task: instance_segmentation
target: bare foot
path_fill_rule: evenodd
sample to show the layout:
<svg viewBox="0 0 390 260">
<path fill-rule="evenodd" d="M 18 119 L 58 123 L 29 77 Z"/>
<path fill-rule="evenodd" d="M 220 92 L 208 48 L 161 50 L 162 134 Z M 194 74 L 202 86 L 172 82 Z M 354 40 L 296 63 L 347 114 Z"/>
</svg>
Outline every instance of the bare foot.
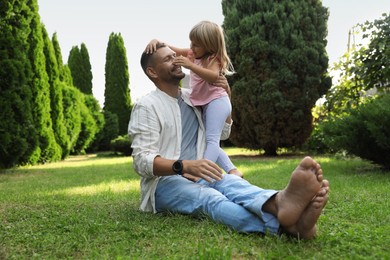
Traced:
<svg viewBox="0 0 390 260">
<path fill-rule="evenodd" d="M 310 239 L 316 236 L 317 228 L 316 224 L 328 200 L 329 187 L 329 183 L 327 180 L 323 180 L 322 186 L 320 190 L 309 204 L 302 214 L 296 225 L 294 225 L 284 230 L 288 233 L 300 238 L 306 239 Z"/>
<path fill-rule="evenodd" d="M 276 195 L 275 197 L 276 215 L 281 226 L 285 228 L 291 227 L 297 223 L 306 208 L 320 189 L 323 178 L 322 171 L 319 164 L 310 157 L 305 157 L 293 172 L 287 187 Z"/>
<path fill-rule="evenodd" d="M 239 177 L 244 178 L 243 173 L 236 169 L 232 169 L 234 170 L 230 170 L 228 174 L 237 175 Z"/>
</svg>

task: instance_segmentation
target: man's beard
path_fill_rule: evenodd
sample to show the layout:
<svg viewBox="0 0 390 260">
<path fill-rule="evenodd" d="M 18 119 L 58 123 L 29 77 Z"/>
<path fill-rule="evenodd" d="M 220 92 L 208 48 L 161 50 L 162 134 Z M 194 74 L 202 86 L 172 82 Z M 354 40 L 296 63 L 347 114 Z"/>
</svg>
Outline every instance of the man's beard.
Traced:
<svg viewBox="0 0 390 260">
<path fill-rule="evenodd" d="M 182 70 L 179 74 L 177 71 L 177 69 L 175 69 L 174 71 L 173 69 L 171 76 L 172 74 L 172 80 L 175 81 L 180 82 L 185 76 L 185 74 Z"/>
</svg>

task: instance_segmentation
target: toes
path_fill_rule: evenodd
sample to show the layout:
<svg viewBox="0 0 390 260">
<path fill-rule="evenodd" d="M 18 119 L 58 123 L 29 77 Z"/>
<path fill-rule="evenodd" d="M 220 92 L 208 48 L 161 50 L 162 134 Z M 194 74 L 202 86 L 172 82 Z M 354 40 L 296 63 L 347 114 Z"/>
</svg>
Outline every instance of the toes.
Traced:
<svg viewBox="0 0 390 260">
<path fill-rule="evenodd" d="M 328 188 L 329 190 L 330 185 L 328 180 L 323 180 L 322 183 L 322 187 Z"/>
<path fill-rule="evenodd" d="M 314 169 L 316 168 L 316 164 L 317 164 L 311 157 L 307 156 L 301 161 L 300 166 L 306 169 Z"/>
<path fill-rule="evenodd" d="M 316 171 L 317 179 L 320 183 L 321 182 L 323 181 L 323 173 L 321 167 L 320 169 Z"/>
</svg>

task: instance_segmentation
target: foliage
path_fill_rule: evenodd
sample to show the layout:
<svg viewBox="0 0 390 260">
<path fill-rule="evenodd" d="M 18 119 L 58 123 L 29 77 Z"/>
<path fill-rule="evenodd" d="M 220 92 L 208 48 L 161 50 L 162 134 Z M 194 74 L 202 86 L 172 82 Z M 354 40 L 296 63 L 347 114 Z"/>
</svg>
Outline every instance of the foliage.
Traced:
<svg viewBox="0 0 390 260">
<path fill-rule="evenodd" d="M 103 111 L 104 121 L 103 130 L 98 133 L 94 142 L 91 146 L 91 151 L 109 151 L 111 148 L 110 144 L 112 140 L 118 137 L 118 119 L 117 115 L 112 113 L 109 111 Z"/>
<path fill-rule="evenodd" d="M 32 18 L 30 24 L 30 28 L 31 30 L 27 40 L 29 46 L 28 55 L 31 65 L 32 71 L 32 75 L 29 79 L 28 83 L 32 90 L 33 101 L 32 108 L 35 129 L 38 131 L 38 143 L 29 159 L 29 163 L 33 164 L 38 163 L 44 163 L 61 159 L 61 147 L 57 144 L 52 126 L 50 100 L 50 88 L 48 76 L 46 72 L 46 62 L 44 54 L 44 45 L 42 31 L 42 25 L 39 18 L 37 1 L 34 0 L 27 3 L 32 12 Z"/>
<path fill-rule="evenodd" d="M 333 69 L 340 72 L 339 79 L 336 85 L 332 87 L 325 97 L 326 100 L 324 114 L 328 113 L 332 116 L 343 116 L 349 109 L 354 108 L 364 103 L 366 98 L 376 92 L 385 92 L 389 90 L 390 74 L 390 16 L 385 14 L 381 18 L 371 22 L 367 21 L 363 24 L 358 25 L 353 28 L 363 33 L 362 38 L 369 40 L 368 47 L 362 43 L 357 45 L 353 45 L 349 51 L 341 57 L 339 62 L 335 64 Z"/>
<path fill-rule="evenodd" d="M 112 151 L 121 153 L 125 155 L 126 156 L 130 156 L 132 153 L 132 147 L 131 149 L 132 140 L 130 136 L 128 135 L 122 135 L 111 141 L 111 149 Z"/>
<path fill-rule="evenodd" d="M 122 135 L 127 133 L 128 123 L 130 118 L 131 106 L 131 102 L 129 84 L 129 78 L 127 58 L 123 38 L 120 34 L 111 33 L 108 44 L 106 53 L 105 76 L 105 94 L 104 110 L 113 113 L 118 117 L 119 133 Z"/>
<path fill-rule="evenodd" d="M 44 25 L 40 22 L 37 0 L 33 0 L 25 2 L 21 1 L 6 0 L 0 2 L 0 92 L 0 168 L 8 168 L 18 165 L 46 163 L 66 158 L 71 152 L 82 152 L 91 144 L 97 133 L 103 128 L 104 118 L 97 100 L 92 96 L 85 96 L 72 85 L 73 80 L 68 66 L 63 64 L 60 47 L 55 33 L 51 42 Z M 81 61 L 86 61 L 88 65 L 84 65 L 91 74 L 85 73 L 86 80 L 92 81 L 92 77 L 88 54 L 85 45 L 82 45 L 80 53 Z"/>
<path fill-rule="evenodd" d="M 367 48 L 362 48 L 361 51 L 356 53 L 355 59 L 361 60 L 362 66 L 357 67 L 355 73 L 359 75 L 365 86 L 364 90 L 376 89 L 380 92 L 389 92 L 390 88 L 390 35 L 390 13 L 383 14 L 381 19 L 377 19 L 372 22 L 367 21 L 363 24 L 360 25 L 363 35 L 362 37 L 369 40 L 369 44 Z"/>
<path fill-rule="evenodd" d="M 82 106 L 81 102 L 82 96 L 81 92 L 75 87 L 67 85 L 63 83 L 62 89 L 63 91 L 64 121 L 67 131 L 67 135 L 70 141 L 69 146 L 65 152 L 69 153 L 73 151 L 80 134 L 82 121 L 81 112 Z"/>
<path fill-rule="evenodd" d="M 386 123 L 387 117 L 386 107 L 381 106 L 381 100 L 370 100 L 379 94 L 388 92 L 390 75 L 389 70 L 390 52 L 389 39 L 390 17 L 385 14 L 380 19 L 355 26 L 353 30 L 363 34 L 362 38 L 369 40 L 368 44 L 353 44 L 346 54 L 335 64 L 334 71 L 340 71 L 340 76 L 336 85 L 332 87 L 325 97 L 325 103 L 315 111 L 318 117 L 316 120 L 318 124 L 306 146 L 310 150 L 314 149 L 318 152 L 336 152 L 342 149 L 354 154 L 381 164 L 387 167 L 386 156 L 381 153 L 388 148 L 384 147 L 388 134 L 386 129 L 379 127 Z M 379 119 L 377 113 L 382 114 L 383 120 Z M 359 122 L 355 120 L 364 120 Z"/>
<path fill-rule="evenodd" d="M 228 51 L 237 72 L 232 80 L 232 99 L 234 123 L 232 134 L 232 141 L 238 146 L 253 149 L 264 149 L 267 155 L 275 155 L 278 148 L 300 146 L 309 136 L 312 129 L 312 119 L 311 110 L 317 101 L 331 87 L 331 78 L 327 75 L 328 59 L 325 49 L 326 43 L 328 10 L 322 6 L 321 1 L 290 0 L 278 1 L 264 0 L 260 1 L 244 0 L 245 1 L 223 0 L 222 6 L 225 17 L 224 26 L 227 38 Z"/>
<path fill-rule="evenodd" d="M 0 172 L 0 259 L 7 259 L 171 259 L 387 259 L 390 254 L 390 227 L 389 188 L 390 182 L 389 175 L 382 172 L 367 162 L 359 159 L 336 159 L 332 157 L 322 157 L 316 158 L 321 164 L 326 178 L 330 179 L 331 187 L 330 199 L 318 222 L 319 236 L 311 241 L 290 239 L 284 236 L 261 236 L 253 234 L 238 234 L 221 225 L 216 224 L 206 218 L 197 218 L 176 214 L 152 214 L 139 211 L 140 191 L 139 176 L 133 171 L 131 157 L 110 157 L 98 155 L 74 156 L 64 161 L 40 166 L 18 168 Z M 231 154 L 235 165 L 244 171 L 246 180 L 262 187 L 281 189 L 288 182 L 290 172 L 295 168 L 299 160 L 293 157 L 285 158 L 266 158 L 240 152 L 241 158 L 236 154 Z"/>
<path fill-rule="evenodd" d="M 345 150 L 364 159 L 370 160 L 387 168 L 390 169 L 390 95 L 388 94 L 372 100 L 363 105 L 361 105 L 355 109 L 350 111 L 349 115 L 339 118 L 332 119 L 322 123 L 322 132 L 325 137 L 323 142 L 335 151 Z"/>
<path fill-rule="evenodd" d="M 44 44 L 44 51 L 46 63 L 46 71 L 48 75 L 49 79 L 50 91 L 50 96 L 51 118 L 56 142 L 60 145 L 61 149 L 61 159 L 64 159 L 69 153 L 69 148 L 70 139 L 66 132 L 67 131 L 66 127 L 64 123 L 63 104 L 63 96 L 62 85 L 60 82 L 60 70 L 63 68 L 62 63 L 58 65 L 56 53 L 53 44 L 48 35 L 46 29 L 42 25 L 42 29 Z M 59 56 L 60 61 L 62 62 L 61 56 Z M 55 48 L 59 49 L 59 45 Z"/>
<path fill-rule="evenodd" d="M 80 109 L 81 115 L 81 130 L 75 146 L 73 150 L 73 154 L 84 154 L 86 150 L 93 141 L 97 133 L 102 129 L 103 125 L 103 116 L 100 111 L 100 107 L 97 100 L 91 95 L 86 95 L 80 92 L 81 96 L 80 105 L 81 111 Z"/>
<path fill-rule="evenodd" d="M 73 46 L 70 52 L 68 59 L 68 66 L 70 70 L 73 81 L 74 86 L 76 86 L 79 90 L 85 94 L 92 94 L 92 80 L 93 76 L 92 74 L 90 60 L 88 52 L 86 46 L 83 42 L 80 47 L 76 46 Z"/>
<path fill-rule="evenodd" d="M 74 86 L 73 81 L 70 70 L 68 66 L 63 64 L 63 60 L 60 46 L 57 38 L 57 34 L 55 32 L 52 37 L 52 42 L 55 54 L 58 67 L 59 77 L 60 81 L 63 82 L 69 86 Z"/>
<path fill-rule="evenodd" d="M 20 163 L 26 163 L 38 141 L 36 137 L 36 130 L 33 124 L 32 105 L 32 94 L 31 87 L 27 84 L 32 73 L 31 66 L 27 54 L 28 47 L 27 38 L 31 30 L 29 26 L 32 17 L 31 10 L 23 2 L 7 1 L 0 1 L 0 168 L 14 166 Z"/>
</svg>

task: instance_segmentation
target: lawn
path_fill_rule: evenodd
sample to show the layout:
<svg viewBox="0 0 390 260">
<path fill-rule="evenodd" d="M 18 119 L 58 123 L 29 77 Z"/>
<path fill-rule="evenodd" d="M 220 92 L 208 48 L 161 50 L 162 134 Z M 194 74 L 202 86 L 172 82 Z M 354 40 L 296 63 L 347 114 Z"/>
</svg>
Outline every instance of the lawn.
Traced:
<svg viewBox="0 0 390 260">
<path fill-rule="evenodd" d="M 359 159 L 328 157 L 315 157 L 321 164 L 325 175 L 331 184 L 330 200 L 319 221 L 319 233 L 316 239 L 309 241 L 298 240 L 285 237 L 239 234 L 212 222 L 206 218 L 197 219 L 182 215 L 152 214 L 139 212 L 139 178 L 132 168 L 132 157 L 112 157 L 105 155 L 74 156 L 62 162 L 30 167 L 23 167 L 0 171 L 0 259 L 53 259 L 62 258 L 85 259 L 253 259 L 390 259 L 390 205 L 389 201 L 390 173 L 382 171 L 377 167 Z M 227 149 L 236 165 L 245 173 L 245 178 L 252 182 L 265 188 L 282 189 L 287 182 L 290 174 L 302 156 L 286 156 L 275 158 L 265 158 L 254 153 L 238 149 Z"/>
</svg>

